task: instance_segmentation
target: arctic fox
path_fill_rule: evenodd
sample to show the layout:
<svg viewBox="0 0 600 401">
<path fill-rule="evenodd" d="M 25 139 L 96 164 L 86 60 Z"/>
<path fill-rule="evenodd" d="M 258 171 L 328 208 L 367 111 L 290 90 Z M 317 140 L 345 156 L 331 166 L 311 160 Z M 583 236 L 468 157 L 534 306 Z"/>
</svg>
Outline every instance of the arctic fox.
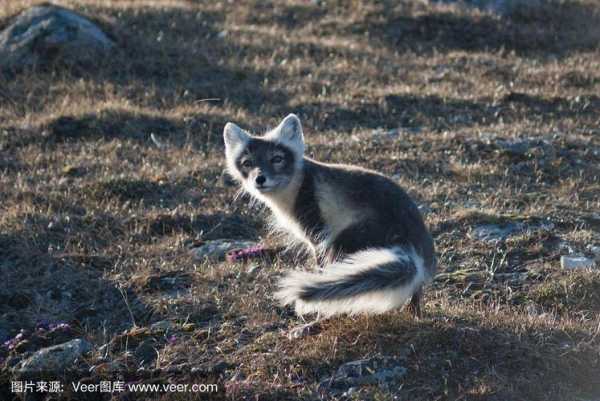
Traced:
<svg viewBox="0 0 600 401">
<path fill-rule="evenodd" d="M 301 123 L 296 115 L 290 114 L 274 129 L 260 137 L 249 134 L 233 123 L 227 123 L 224 129 L 224 138 L 228 171 L 241 185 L 244 190 L 271 210 L 276 224 L 302 242 L 312 251 L 323 271 L 311 273 L 300 271 L 288 272 L 280 282 L 276 298 L 284 305 L 294 305 L 297 314 L 316 312 L 321 316 L 328 317 L 340 314 L 381 313 L 403 306 L 410 301 L 409 308 L 414 315 L 420 315 L 420 301 L 423 285 L 433 278 L 436 268 L 433 241 L 415 204 L 400 186 L 390 179 L 376 172 L 353 166 L 317 162 L 304 155 L 305 145 Z"/>
</svg>

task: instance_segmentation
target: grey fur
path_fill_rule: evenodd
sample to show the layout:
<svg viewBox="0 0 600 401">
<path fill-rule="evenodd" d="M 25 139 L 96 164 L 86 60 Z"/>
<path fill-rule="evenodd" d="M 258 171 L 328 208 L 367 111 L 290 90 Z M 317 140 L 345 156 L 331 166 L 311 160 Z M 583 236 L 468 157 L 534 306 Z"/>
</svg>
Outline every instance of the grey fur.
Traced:
<svg viewBox="0 0 600 401">
<path fill-rule="evenodd" d="M 368 270 L 359 272 L 339 279 L 335 281 L 322 282 L 311 284 L 307 284 L 301 288 L 299 295 L 299 299 L 303 301 L 313 301 L 336 300 L 355 297 L 367 293 L 403 286 L 413 280 L 417 273 L 416 267 L 412 261 L 397 260 L 398 261 L 376 265 Z"/>
<path fill-rule="evenodd" d="M 392 246 L 412 246 L 423 259 L 431 276 L 436 271 L 433 240 L 426 228 L 418 208 L 402 188 L 392 180 L 379 173 L 353 166 L 320 163 L 305 157 L 303 167 L 304 182 L 310 182 L 306 186 L 329 186 L 340 196 L 351 201 L 348 206 L 361 211 L 364 216 L 360 221 L 341 232 L 331 242 L 326 252 L 326 262 L 331 263 L 357 251 L 373 248 L 380 248 Z M 309 205 L 312 213 L 318 213 L 318 199 L 306 199 L 307 194 L 298 193 L 297 207 Z"/>
<path fill-rule="evenodd" d="M 300 305 L 317 305 L 311 311 L 329 308 L 326 314 L 355 313 L 362 308 L 352 306 L 352 301 L 370 303 L 362 310 L 379 312 L 404 304 L 407 296 L 414 295 L 411 304 L 418 304 L 421 288 L 435 274 L 436 264 L 433 241 L 414 202 L 398 184 L 380 173 L 353 166 L 321 163 L 304 156 L 304 145 L 302 127 L 297 117 L 291 114 L 274 130 L 261 137 L 249 136 L 247 140 L 241 141 L 244 148 L 233 156 L 225 132 L 229 168 L 245 189 L 270 207 L 278 220 L 311 248 L 319 264 L 326 269 L 322 276 L 300 277 L 295 272 L 283 278 L 277 296 L 285 303 L 296 303 L 297 311 Z M 284 162 L 274 169 L 271 156 L 276 149 L 283 150 Z M 274 189 L 264 190 L 255 182 L 257 176 L 264 176 Z M 382 308 L 378 308 L 370 294 L 392 297 L 381 301 Z M 351 260 L 357 255 L 363 256 L 355 266 Z M 375 258 L 374 262 L 364 260 L 365 255 Z M 246 159 L 253 160 L 245 167 L 241 166 Z M 341 269 L 333 274 L 328 274 L 331 269 Z M 331 307 L 323 306 L 327 303 L 338 306 Z"/>
</svg>

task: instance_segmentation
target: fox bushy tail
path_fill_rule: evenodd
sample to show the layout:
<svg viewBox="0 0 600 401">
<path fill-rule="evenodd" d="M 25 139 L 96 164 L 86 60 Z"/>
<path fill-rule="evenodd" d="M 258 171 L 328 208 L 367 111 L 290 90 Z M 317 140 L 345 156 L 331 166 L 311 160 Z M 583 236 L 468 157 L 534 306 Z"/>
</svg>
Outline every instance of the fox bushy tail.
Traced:
<svg viewBox="0 0 600 401">
<path fill-rule="evenodd" d="M 341 314 L 382 313 L 404 305 L 416 291 L 420 289 L 426 279 L 423 258 L 417 254 L 413 248 L 392 247 L 361 251 L 350 255 L 345 259 L 325 267 L 322 273 L 314 273 L 294 271 L 286 274 L 279 283 L 279 289 L 275 296 L 283 305 L 294 305 L 298 314 L 316 312 L 325 317 Z"/>
</svg>

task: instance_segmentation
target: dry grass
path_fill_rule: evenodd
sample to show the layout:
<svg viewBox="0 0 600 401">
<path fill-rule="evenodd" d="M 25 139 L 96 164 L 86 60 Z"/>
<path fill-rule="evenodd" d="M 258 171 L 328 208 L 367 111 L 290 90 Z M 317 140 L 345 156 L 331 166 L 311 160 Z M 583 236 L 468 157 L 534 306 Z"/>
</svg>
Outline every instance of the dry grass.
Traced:
<svg viewBox="0 0 600 401">
<path fill-rule="evenodd" d="M 97 347 L 112 341 L 110 353 L 95 352 L 81 366 L 127 370 L 182 367 L 175 381 L 187 381 L 192 368 L 226 361 L 221 381 L 231 399 L 318 399 L 318 382 L 331 375 L 341 363 L 375 355 L 394 356 L 409 370 L 405 379 L 387 388 L 366 385 L 354 398 L 378 400 L 594 400 L 600 397 L 599 277 L 595 272 L 561 273 L 559 259 L 568 246 L 581 253 L 588 244 L 600 243 L 600 55 L 598 51 L 600 9 L 594 1 L 567 1 L 532 14 L 504 17 L 456 6 L 416 1 L 382 2 L 275 2 L 117 1 L 61 1 L 99 21 L 119 43 L 119 49 L 92 69 L 56 64 L 40 70 L 0 76 L 0 281 L 0 328 L 13 337 L 21 328 L 32 330 L 40 319 L 68 322 Z M 248 128 L 267 129 L 288 112 L 298 113 L 304 122 L 309 154 L 320 160 L 360 164 L 394 176 L 428 211 L 426 218 L 435 236 L 442 274 L 427 294 L 424 319 L 413 321 L 401 311 L 378 317 L 337 318 L 325 322 L 317 335 L 291 341 L 283 333 L 300 322 L 289 311 L 274 306 L 271 294 L 279 271 L 311 261 L 282 255 L 249 274 L 245 265 L 194 263 L 184 245 L 191 239 L 239 238 L 269 241 L 260 214 L 243 200 L 231 203 L 235 192 L 221 177 L 223 166 L 222 126 L 231 119 Z M 496 246 L 474 239 L 471 232 L 478 223 L 536 223 L 550 220 L 554 228 L 526 231 Z M 499 141 L 523 137 L 546 141 L 526 154 L 508 153 Z M 21 9 L 39 1 L 2 2 L 0 27 Z M 136 351 L 144 341 L 159 352 L 157 357 L 145 362 Z M 373 129 L 404 127 L 395 140 L 372 135 Z M 174 322 L 166 333 L 148 328 L 161 319 Z M 0 350 L 5 376 L 12 355 Z M 167 146 L 160 150 L 150 139 L 151 132 Z"/>
</svg>

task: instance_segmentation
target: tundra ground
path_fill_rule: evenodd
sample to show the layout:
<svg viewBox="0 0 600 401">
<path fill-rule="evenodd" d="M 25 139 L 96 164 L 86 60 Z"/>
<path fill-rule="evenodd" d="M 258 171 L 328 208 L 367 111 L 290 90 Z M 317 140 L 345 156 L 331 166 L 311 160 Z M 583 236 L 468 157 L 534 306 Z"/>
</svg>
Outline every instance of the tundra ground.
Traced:
<svg viewBox="0 0 600 401">
<path fill-rule="evenodd" d="M 33 336 L 41 321 L 69 323 L 71 337 L 85 337 L 96 349 L 81 362 L 80 370 L 102 378 L 103 371 L 179 371 L 169 379 L 184 383 L 193 368 L 217 380 L 231 399 L 490 400 L 600 400 L 600 272 L 561 270 L 560 255 L 586 252 L 600 241 L 600 8 L 595 1 L 564 1 L 548 7 L 504 16 L 465 7 L 422 1 L 246 1 L 242 2 L 89 0 L 60 2 L 97 20 L 118 43 L 118 49 L 93 66 L 55 64 L 35 70 L 0 76 L 0 335 L 9 340 L 24 329 L 30 341 L 0 350 L 0 380 L 9 380 L 11 363 L 59 340 Z M 224 166 L 222 128 L 228 120 L 260 133 L 292 111 L 303 120 L 308 154 L 318 160 L 356 164 L 383 172 L 397 179 L 421 206 L 436 242 L 440 274 L 426 293 L 423 319 L 413 320 L 403 310 L 376 317 L 344 317 L 325 320 L 315 334 L 290 341 L 285 332 L 303 322 L 272 299 L 275 282 L 283 270 L 311 265 L 311 259 L 287 253 L 268 260 L 236 264 L 193 261 L 186 246 L 192 241 L 225 238 L 256 240 L 277 248 L 281 240 L 267 233 L 263 213 L 242 197 L 234 202 L 236 190 L 222 174 Z M 392 383 L 363 385 L 344 395 L 319 384 L 350 360 L 390 357 L 407 370 L 405 375 Z M 0 6 L 0 28 L 15 14 L 38 1 L 10 0 Z M 519 227 L 511 235 L 497 242 L 478 234 L 483 227 Z M 154 395 L 154 399 L 189 399 L 180 394 Z"/>
</svg>

